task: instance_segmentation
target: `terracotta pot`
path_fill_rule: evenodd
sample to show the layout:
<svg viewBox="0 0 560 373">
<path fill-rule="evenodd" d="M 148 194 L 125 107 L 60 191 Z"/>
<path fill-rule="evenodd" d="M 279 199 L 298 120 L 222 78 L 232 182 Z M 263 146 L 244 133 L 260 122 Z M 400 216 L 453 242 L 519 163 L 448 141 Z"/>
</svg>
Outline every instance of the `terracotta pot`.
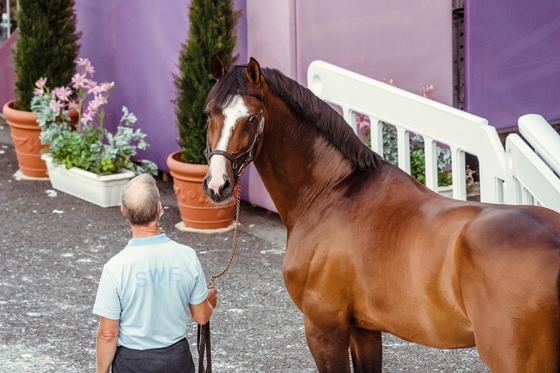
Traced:
<svg viewBox="0 0 560 373">
<path fill-rule="evenodd" d="M 48 177 L 45 161 L 41 159 L 41 151 L 44 147 L 39 140 L 40 128 L 36 121 L 38 116 L 31 112 L 13 109 L 14 99 L 5 104 L 3 108 L 3 113 L 10 128 L 11 136 L 13 141 L 20 170 L 25 176 L 34 177 Z"/>
<path fill-rule="evenodd" d="M 168 155 L 167 164 L 170 170 L 181 216 L 183 223 L 188 227 L 200 229 L 209 229 L 226 228 L 232 224 L 234 216 L 235 204 L 234 198 L 227 205 L 215 205 L 202 190 L 202 182 L 208 171 L 208 166 L 185 163 L 180 160 L 180 151 Z"/>
</svg>

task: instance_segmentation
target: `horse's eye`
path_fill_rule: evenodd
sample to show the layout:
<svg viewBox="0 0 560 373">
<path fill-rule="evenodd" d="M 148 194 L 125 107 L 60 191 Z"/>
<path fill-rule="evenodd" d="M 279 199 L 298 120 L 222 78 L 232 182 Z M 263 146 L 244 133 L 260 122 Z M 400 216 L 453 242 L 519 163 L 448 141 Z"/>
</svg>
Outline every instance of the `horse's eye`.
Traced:
<svg viewBox="0 0 560 373">
<path fill-rule="evenodd" d="M 248 120 L 247 122 L 250 123 L 254 123 L 256 119 L 256 115 L 251 115 Z"/>
</svg>

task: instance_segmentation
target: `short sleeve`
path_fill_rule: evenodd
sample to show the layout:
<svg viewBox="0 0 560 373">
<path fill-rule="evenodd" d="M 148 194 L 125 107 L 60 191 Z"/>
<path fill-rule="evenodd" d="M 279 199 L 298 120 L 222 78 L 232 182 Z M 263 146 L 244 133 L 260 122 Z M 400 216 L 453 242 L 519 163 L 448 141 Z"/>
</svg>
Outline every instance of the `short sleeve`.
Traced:
<svg viewBox="0 0 560 373">
<path fill-rule="evenodd" d="M 121 311 L 121 305 L 117 290 L 117 283 L 112 273 L 104 266 L 100 281 L 94 306 L 93 313 L 99 316 L 114 320 L 120 319 Z"/>
<path fill-rule="evenodd" d="M 200 262 L 197 256 L 195 256 L 195 267 L 198 274 L 195 285 L 191 294 L 190 295 L 190 301 L 189 303 L 194 305 L 202 303 L 207 298 L 208 294 L 208 288 L 206 282 L 205 276 Z"/>
</svg>

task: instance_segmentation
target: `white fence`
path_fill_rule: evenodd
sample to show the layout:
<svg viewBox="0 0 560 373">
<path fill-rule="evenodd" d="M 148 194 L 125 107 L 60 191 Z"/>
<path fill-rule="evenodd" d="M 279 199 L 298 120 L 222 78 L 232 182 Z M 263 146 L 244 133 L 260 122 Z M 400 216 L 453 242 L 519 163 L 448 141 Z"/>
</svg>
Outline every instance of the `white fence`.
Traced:
<svg viewBox="0 0 560 373">
<path fill-rule="evenodd" d="M 546 163 L 517 135 L 511 134 L 507 140 L 507 153 L 504 149 L 495 128 L 489 125 L 486 119 L 476 116 L 330 64 L 322 61 L 314 61 L 308 68 L 308 87 L 319 97 L 330 103 L 340 107 L 347 122 L 355 124 L 357 113 L 368 115 L 371 122 L 371 148 L 379 154 L 383 154 L 382 126 L 384 122 L 395 126 L 398 136 L 398 166 L 410 174 L 410 152 L 409 143 L 410 133 L 424 136 L 427 186 L 433 190 L 438 190 L 438 175 L 436 149 L 438 144 L 445 144 L 451 149 L 451 167 L 454 198 L 465 200 L 467 196 L 465 153 L 476 155 L 479 162 L 480 196 L 481 202 L 519 204 L 540 204 L 560 212 L 560 180 L 550 167 L 556 167 L 559 174 L 560 138 L 542 117 L 535 115 L 520 117 L 520 126 L 523 136 L 536 143 L 535 147 Z M 551 130 L 542 130 L 547 127 Z"/>
<path fill-rule="evenodd" d="M 530 114 L 521 117 L 518 124 L 520 132 L 532 146 L 534 150 L 516 134 L 510 134 L 506 140 L 507 172 L 507 202 L 514 204 L 535 204 L 544 206 L 560 212 L 560 165 L 560 137 L 540 115 Z"/>
</svg>

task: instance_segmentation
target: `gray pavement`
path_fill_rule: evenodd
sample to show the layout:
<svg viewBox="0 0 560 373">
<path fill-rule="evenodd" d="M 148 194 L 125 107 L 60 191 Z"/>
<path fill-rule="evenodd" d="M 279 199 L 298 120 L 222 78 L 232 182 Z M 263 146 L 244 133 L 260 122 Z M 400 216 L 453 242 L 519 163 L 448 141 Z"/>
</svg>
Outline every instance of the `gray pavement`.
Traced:
<svg viewBox="0 0 560 373">
<path fill-rule="evenodd" d="M 98 319 L 91 312 L 103 264 L 126 244 L 130 234 L 129 227 L 117 208 L 102 208 L 61 192 L 53 193 L 49 181 L 27 181 L 14 179 L 17 163 L 8 128 L 0 118 L 0 274 L 0 372 L 95 372 L 95 339 Z M 219 292 L 219 303 L 212 320 L 213 372 L 315 372 L 316 368 L 306 345 L 301 314 L 290 300 L 282 281 L 281 269 L 285 248 L 286 233 L 277 215 L 243 203 L 240 218 L 241 224 L 238 251 L 228 272 L 215 282 Z M 474 349 L 452 350 L 436 350 L 415 345 L 386 334 L 384 338 L 384 372 L 488 372 Z M 196 248 L 207 276 L 218 273 L 228 261 L 233 233 L 203 234 L 182 232 L 173 227 L 180 219 L 171 182 L 158 181 L 166 214 L 162 217 L 161 230 L 173 239 Z M 196 325 L 191 323 L 187 335 L 194 351 Z"/>
</svg>

